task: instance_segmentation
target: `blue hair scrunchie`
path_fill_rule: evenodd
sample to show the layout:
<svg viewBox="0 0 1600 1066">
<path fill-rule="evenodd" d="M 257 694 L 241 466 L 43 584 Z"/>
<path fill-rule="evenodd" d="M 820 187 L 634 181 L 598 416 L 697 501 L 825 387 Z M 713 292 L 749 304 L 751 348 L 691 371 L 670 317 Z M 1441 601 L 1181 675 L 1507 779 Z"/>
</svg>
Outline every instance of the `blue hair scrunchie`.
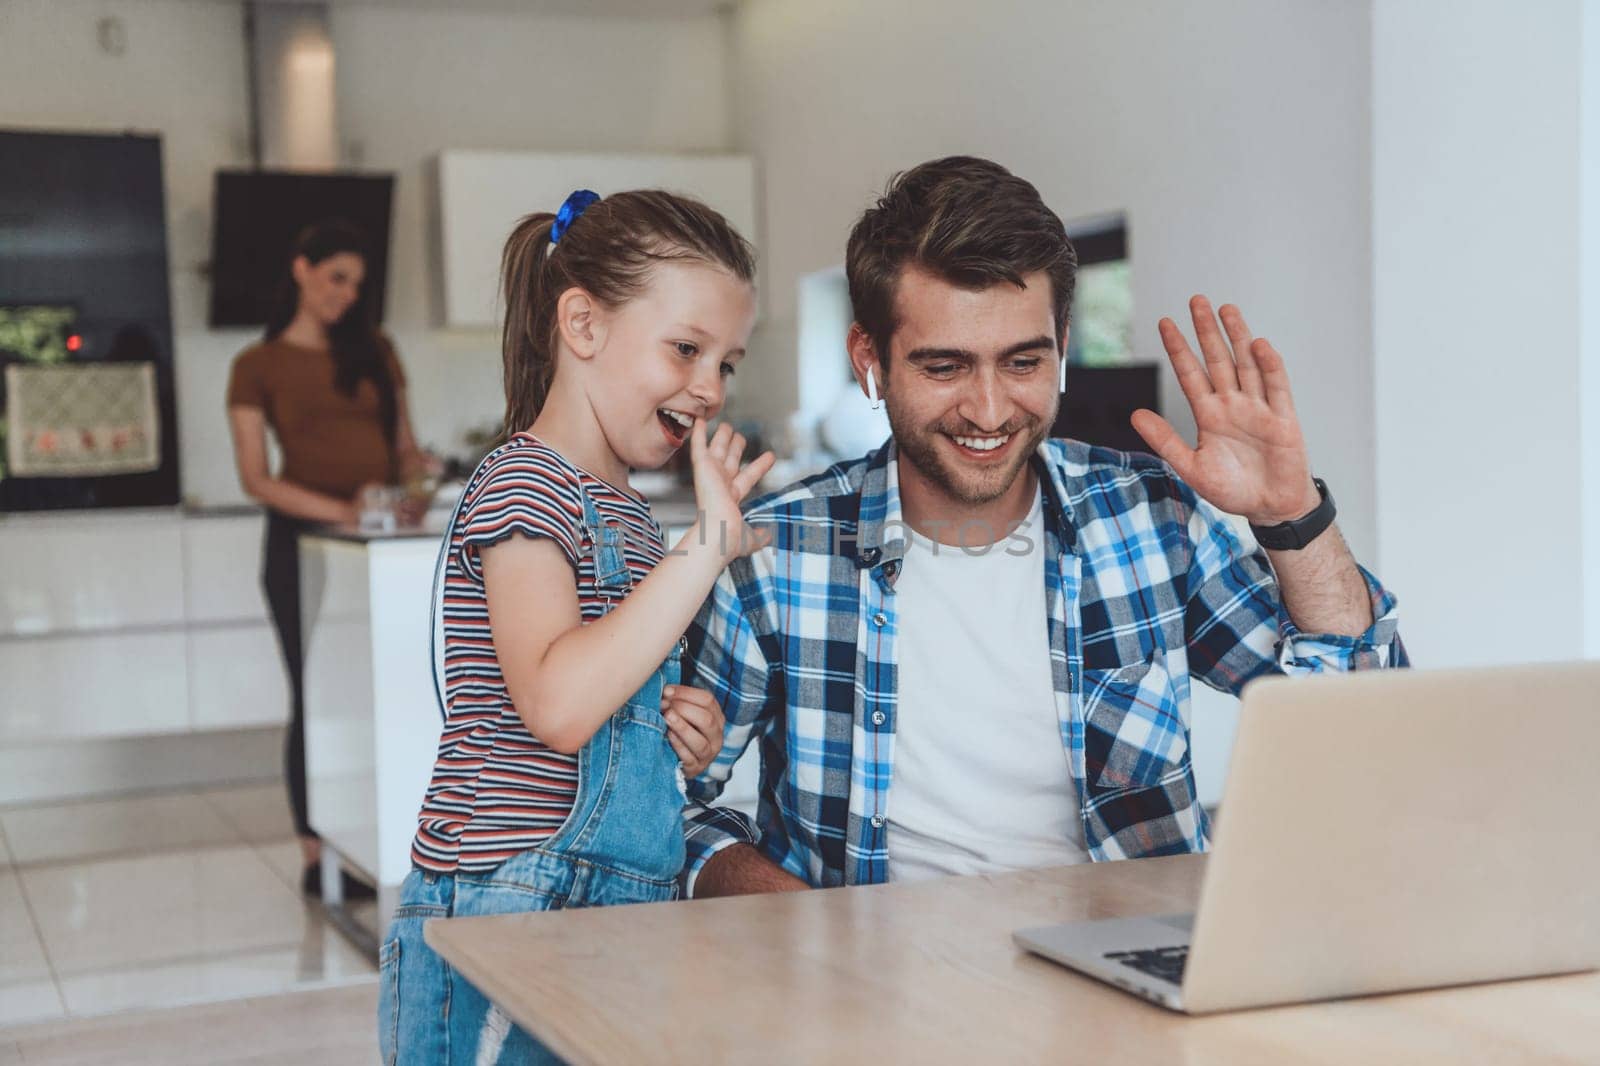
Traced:
<svg viewBox="0 0 1600 1066">
<path fill-rule="evenodd" d="M 557 244 L 589 206 L 601 199 L 600 195 L 588 189 L 579 189 L 570 194 L 559 209 L 556 219 L 552 226 L 550 240 L 552 244 Z"/>
</svg>

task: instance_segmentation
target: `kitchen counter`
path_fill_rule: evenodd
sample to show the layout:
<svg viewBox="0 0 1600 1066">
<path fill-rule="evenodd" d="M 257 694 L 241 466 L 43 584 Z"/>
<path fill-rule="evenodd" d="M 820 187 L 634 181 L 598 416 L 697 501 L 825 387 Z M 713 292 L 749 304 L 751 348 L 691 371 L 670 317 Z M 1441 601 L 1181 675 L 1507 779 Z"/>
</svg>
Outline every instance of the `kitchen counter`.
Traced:
<svg viewBox="0 0 1600 1066">
<path fill-rule="evenodd" d="M 406 526 L 386 531 L 369 530 L 350 524 L 328 525 L 318 527 L 310 534 L 327 539 L 360 544 L 366 544 L 403 541 L 429 541 L 437 543 L 444 533 L 451 517 L 451 510 L 437 510 L 429 512 L 420 525 Z"/>
<path fill-rule="evenodd" d="M 366 874 L 378 887 L 378 929 L 384 928 L 395 904 L 398 886 L 409 870 L 409 850 L 418 811 L 436 754 L 441 718 L 434 692 L 428 616 L 438 543 L 449 517 L 448 512 L 417 529 L 385 535 L 338 527 L 307 532 L 300 537 L 302 631 L 304 643 L 305 740 L 309 823 L 324 840 L 324 899 L 340 920 L 339 877 L 329 869 L 341 859 Z M 366 949 L 374 949 L 358 929 L 341 920 L 341 927 Z"/>
</svg>

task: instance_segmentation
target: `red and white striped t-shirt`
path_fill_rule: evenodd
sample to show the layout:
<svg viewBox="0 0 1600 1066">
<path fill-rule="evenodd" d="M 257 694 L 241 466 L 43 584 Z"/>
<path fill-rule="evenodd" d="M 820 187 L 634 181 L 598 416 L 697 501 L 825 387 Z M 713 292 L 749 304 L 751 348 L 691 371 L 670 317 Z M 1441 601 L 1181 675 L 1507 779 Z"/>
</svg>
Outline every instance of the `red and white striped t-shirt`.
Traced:
<svg viewBox="0 0 1600 1066">
<path fill-rule="evenodd" d="M 557 753 L 530 734 L 512 704 L 493 645 L 480 562 L 481 549 L 517 535 L 548 538 L 558 545 L 574 568 L 582 618 L 586 622 L 601 616 L 613 601 L 596 590 L 593 545 L 584 526 L 581 490 L 588 493 L 603 523 L 623 526 L 626 561 L 635 587 L 665 555 L 662 533 L 645 502 L 583 471 L 531 434 L 517 434 L 490 456 L 470 484 L 451 538 L 442 599 L 447 714 L 432 780 L 424 797 L 412 856 L 417 866 L 440 872 L 484 872 L 557 832 L 577 796 L 577 756 Z"/>
</svg>

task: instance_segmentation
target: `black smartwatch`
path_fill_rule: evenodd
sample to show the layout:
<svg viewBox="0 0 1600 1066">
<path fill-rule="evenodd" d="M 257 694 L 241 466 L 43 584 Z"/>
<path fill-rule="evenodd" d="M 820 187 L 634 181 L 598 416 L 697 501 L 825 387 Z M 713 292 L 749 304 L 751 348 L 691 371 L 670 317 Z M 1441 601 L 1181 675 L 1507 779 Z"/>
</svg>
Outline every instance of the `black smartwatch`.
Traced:
<svg viewBox="0 0 1600 1066">
<path fill-rule="evenodd" d="M 1326 484 L 1319 478 L 1312 478 L 1321 498 L 1319 505 L 1306 515 L 1296 520 L 1269 526 L 1250 525 L 1250 529 L 1261 547 L 1272 550 L 1298 550 L 1303 548 L 1328 528 L 1334 521 L 1336 514 L 1335 502 Z"/>
</svg>

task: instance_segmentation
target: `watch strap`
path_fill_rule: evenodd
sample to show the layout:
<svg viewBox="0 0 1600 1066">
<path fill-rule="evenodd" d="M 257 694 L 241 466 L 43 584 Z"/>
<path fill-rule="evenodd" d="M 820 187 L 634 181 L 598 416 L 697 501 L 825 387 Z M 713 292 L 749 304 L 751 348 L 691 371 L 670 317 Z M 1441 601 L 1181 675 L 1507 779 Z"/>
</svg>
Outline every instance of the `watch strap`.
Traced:
<svg viewBox="0 0 1600 1066">
<path fill-rule="evenodd" d="M 1324 481 L 1319 478 L 1312 478 L 1321 498 L 1319 505 L 1306 515 L 1296 520 L 1268 526 L 1250 525 L 1250 529 L 1261 547 L 1271 550 L 1301 550 L 1323 532 L 1333 523 L 1336 515 L 1336 505 L 1331 493 Z"/>
</svg>

